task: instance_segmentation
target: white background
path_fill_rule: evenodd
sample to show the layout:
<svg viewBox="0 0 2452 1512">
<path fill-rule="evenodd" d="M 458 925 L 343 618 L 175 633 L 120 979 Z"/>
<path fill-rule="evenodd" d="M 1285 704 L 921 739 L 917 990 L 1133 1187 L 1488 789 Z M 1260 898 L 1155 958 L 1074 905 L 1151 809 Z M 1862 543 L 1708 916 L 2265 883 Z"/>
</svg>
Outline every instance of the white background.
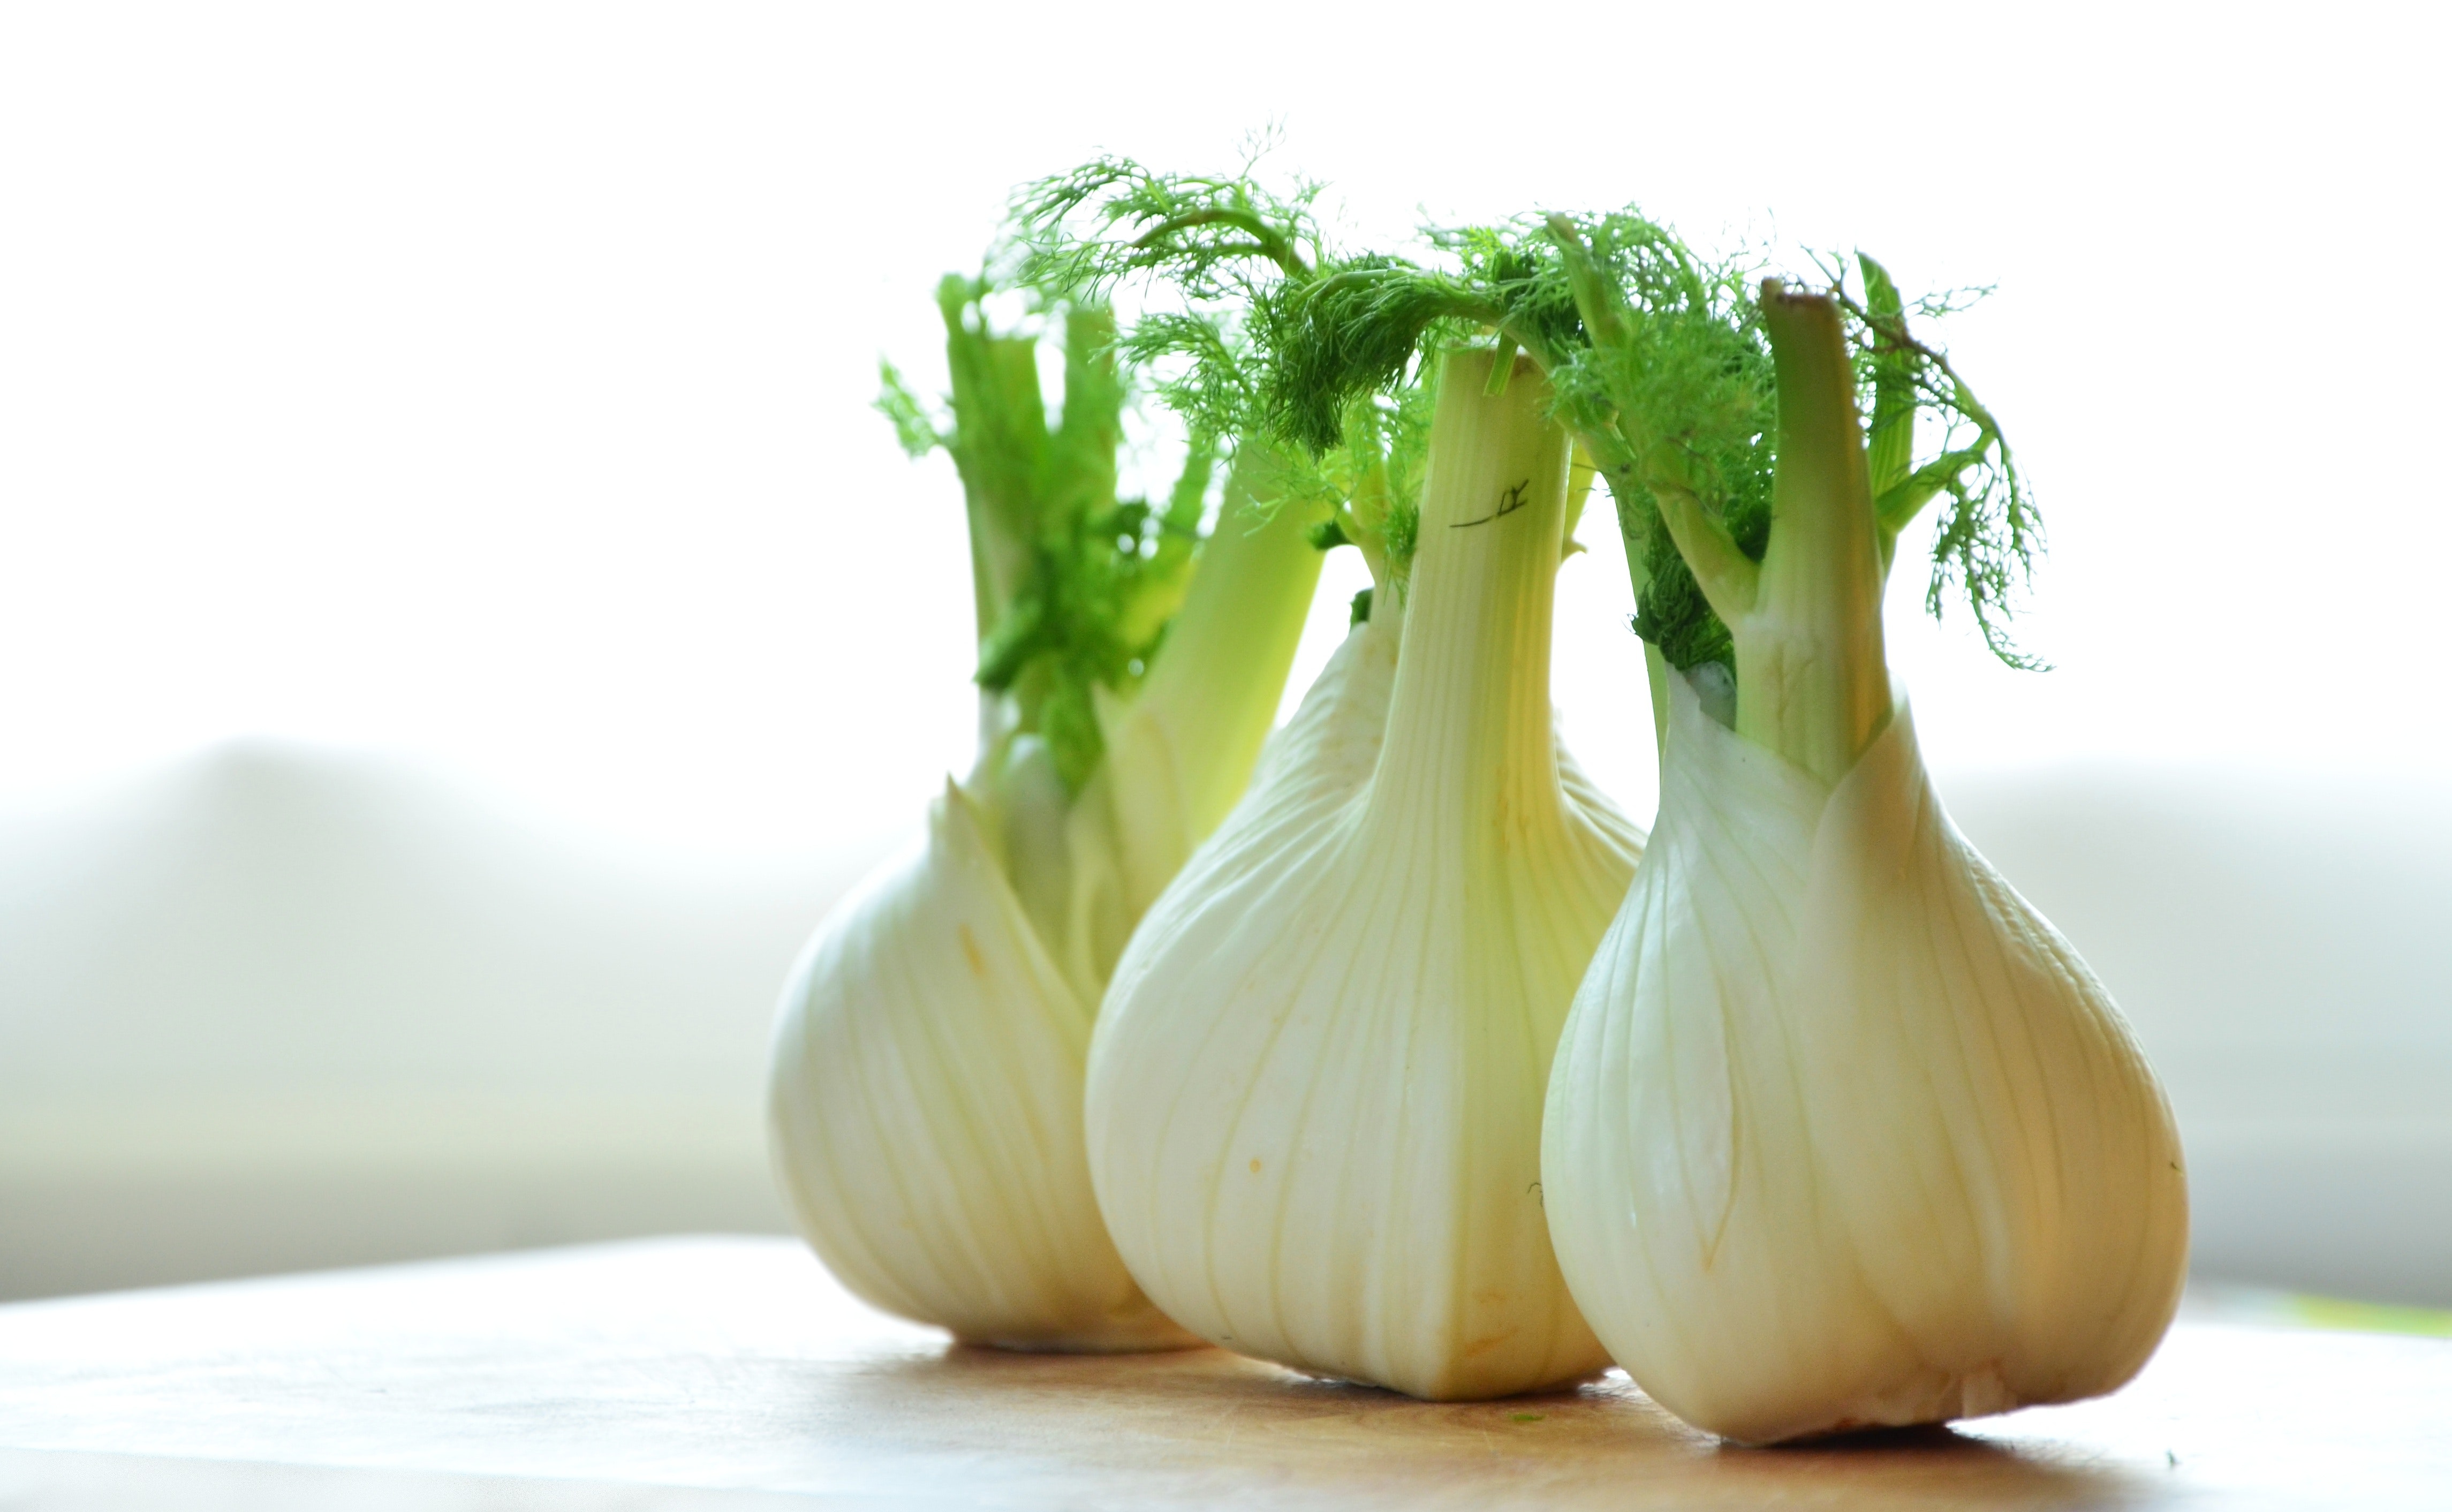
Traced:
<svg viewBox="0 0 2452 1512">
<path fill-rule="evenodd" d="M 298 1087 L 327 1072 L 335 1100 L 456 1075 L 518 1094 L 561 1063 L 590 1091 L 696 1075 L 753 1141 L 757 1045 L 781 952 L 969 756 L 971 627 L 958 489 L 944 459 L 910 464 L 869 407 L 880 353 L 936 382 L 935 279 L 975 266 L 1010 186 L 1110 149 L 1178 168 L 1226 166 L 1254 127 L 1280 126 L 1279 167 L 1327 179 L 1357 246 L 1435 220 L 1635 203 L 1696 238 L 1875 251 L 1910 288 L 1998 286 L 1944 334 L 2037 486 L 2052 546 L 2022 639 L 2058 667 L 2040 677 L 1991 665 L 1962 616 L 1931 627 L 1904 552 L 1892 647 L 1945 792 L 2117 791 L 2138 815 L 2199 804 L 2188 877 L 2263 888 L 2254 943 L 2298 951 L 2244 982 L 2236 933 L 2124 945 L 2100 865 L 2019 875 L 2106 972 L 2161 1054 L 2250 1040 L 2283 1064 L 2323 1041 L 2452 1045 L 2444 977 L 2422 938 L 2452 903 L 2436 869 L 2298 872 L 2342 822 L 2413 855 L 2452 830 L 2437 565 L 2452 541 L 2441 451 L 2445 26 L 2431 8 L 1886 7 L 419 6 L 13 7 L 0 20 L 0 941 L 1 1093 L 21 1103 Z M 221 863 L 171 882 L 237 912 L 124 909 L 68 946 L 62 898 L 133 896 L 91 838 L 202 771 L 351 777 L 319 800 L 335 812 L 445 792 L 448 817 L 386 821 L 428 846 L 466 831 L 435 888 L 474 898 L 450 867 L 521 845 L 563 859 L 466 906 L 493 954 L 367 980 L 347 943 L 401 910 L 308 927 L 299 907 L 342 908 L 318 871 L 240 908 Z M 1562 580 L 1557 689 L 1570 736 L 1599 781 L 1648 815 L 1654 779 L 1623 577 L 1598 510 Z M 269 828 L 273 870 L 333 832 L 311 802 Z M 271 981 L 230 940 L 339 962 Z M 626 902 L 583 919 L 555 865 Z M 2233 865 L 2205 835 L 2290 835 Z M 1315 666 L 1343 614 L 1329 592 L 1305 656 Z M 2044 823 L 1996 797 L 1992 835 Z M 662 956 L 650 920 L 687 913 Z"/>
<path fill-rule="evenodd" d="M 2433 564 L 2452 537 L 2432 438 L 2443 402 L 2442 28 L 2427 9 L 1866 8 L 1558 7 L 1341 15 L 1335 8 L 279 7 L 14 8 L 0 48 L 0 794 L 26 793 L 250 735 L 414 752 L 590 826 L 697 844 L 801 849 L 918 802 L 969 742 L 967 605 L 951 468 L 906 464 L 868 405 L 880 353 L 935 371 L 934 278 L 975 264 L 1010 186 L 1111 148 L 1166 165 L 1224 165 L 1252 127 L 1282 124 L 1282 164 L 1338 185 L 1360 241 L 1400 233 L 1416 219 L 1637 202 L 1704 240 L 1727 229 L 1883 255 L 1911 287 L 1998 286 L 1948 336 L 2038 485 L 2053 547 L 2024 637 L 2060 668 L 2045 679 L 1996 671 L 1966 632 L 1923 633 L 1902 585 L 1900 662 L 1944 764 L 2024 763 L 2080 754 L 2435 771 L 2445 729 Z M 1648 779 L 1611 706 L 1635 701 L 1631 647 L 1597 612 L 1567 623 L 1565 701 L 1606 781 L 1634 798 Z"/>
</svg>

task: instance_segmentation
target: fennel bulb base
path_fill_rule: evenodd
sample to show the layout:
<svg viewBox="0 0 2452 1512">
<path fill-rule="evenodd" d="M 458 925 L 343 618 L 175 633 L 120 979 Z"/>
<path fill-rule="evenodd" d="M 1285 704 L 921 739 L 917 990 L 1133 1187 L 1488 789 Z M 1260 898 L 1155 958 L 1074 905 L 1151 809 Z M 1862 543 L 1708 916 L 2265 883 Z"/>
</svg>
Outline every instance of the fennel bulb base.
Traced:
<svg viewBox="0 0 2452 1512">
<path fill-rule="evenodd" d="M 1135 1307 L 1086 1325 L 1078 1325 L 1054 1333 L 975 1334 L 953 1329 L 954 1342 L 959 1345 L 1015 1353 L 1097 1355 L 1164 1352 L 1208 1347 L 1210 1343 L 1185 1330 L 1143 1300 Z"/>
<path fill-rule="evenodd" d="M 1690 1422 L 1745 1443 L 1935 1422 L 2104 1394 L 2142 1368 L 2175 1312 L 2187 1252 L 2185 1166 L 2167 1103 L 2126 1025 L 2075 951 L 1958 836 L 1930 787 L 1904 705 L 1836 784 L 1829 784 L 1716 724 L 1683 679 L 1673 680 L 1661 814 L 1632 887 L 1578 995 L 1552 1073 L 1542 1170 L 1551 1232 L 1571 1291 L 1611 1353 L 1653 1399 Z"/>
<path fill-rule="evenodd" d="M 1159 1314 L 1135 1285 L 1102 1225 L 1090 1186 L 1081 1133 L 1082 1081 L 1092 1013 L 1045 945 L 1000 867 L 978 804 L 952 782 L 932 807 L 925 846 L 873 874 L 819 928 L 785 986 L 770 1068 L 769 1125 L 776 1172 L 798 1226 L 828 1268 L 861 1299 L 889 1313 L 948 1329 L 959 1340 L 1039 1352 L 1115 1352 L 1183 1348 L 1201 1343 Z"/>
</svg>

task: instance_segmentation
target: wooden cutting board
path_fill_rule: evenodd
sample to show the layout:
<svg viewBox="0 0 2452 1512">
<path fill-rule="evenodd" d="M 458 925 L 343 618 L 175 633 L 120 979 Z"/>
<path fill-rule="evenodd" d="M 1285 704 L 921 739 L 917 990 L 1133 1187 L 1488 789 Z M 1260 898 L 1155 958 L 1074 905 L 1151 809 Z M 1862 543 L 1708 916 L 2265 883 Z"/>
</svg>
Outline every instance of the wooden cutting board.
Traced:
<svg viewBox="0 0 2452 1512">
<path fill-rule="evenodd" d="M 1214 1350 L 1140 1357 L 1037 1357 L 950 1347 L 941 1335 L 878 1315 L 847 1297 L 797 1243 L 770 1238 L 666 1240 L 0 1306 L 0 1507 L 826 1507 L 1682 1508 L 2452 1507 L 2452 1341 L 2183 1322 L 2139 1381 L 2110 1399 L 1937 1430 L 1774 1451 L 1731 1448 L 1676 1423 L 1616 1372 L 1574 1392 L 1458 1406 L 1316 1382 Z"/>
</svg>

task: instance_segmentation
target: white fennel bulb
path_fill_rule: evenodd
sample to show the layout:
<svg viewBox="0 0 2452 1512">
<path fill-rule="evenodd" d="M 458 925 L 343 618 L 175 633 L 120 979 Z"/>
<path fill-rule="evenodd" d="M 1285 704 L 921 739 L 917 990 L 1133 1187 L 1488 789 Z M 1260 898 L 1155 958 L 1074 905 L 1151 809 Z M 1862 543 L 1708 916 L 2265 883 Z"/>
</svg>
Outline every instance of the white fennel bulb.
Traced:
<svg viewBox="0 0 2452 1512">
<path fill-rule="evenodd" d="M 1549 1085 L 1542 1168 L 1551 1232 L 1572 1291 L 1610 1352 L 1658 1403 L 1695 1424 L 1744 1442 L 1944 1420 L 2106 1393 L 2141 1368 L 2171 1320 L 2185 1268 L 2187 1224 L 2181 1148 L 2164 1094 L 2108 995 L 2069 945 L 1954 829 L 1928 780 L 1905 705 L 1894 705 L 1883 661 L 1879 595 L 1896 523 L 1876 513 L 1871 490 L 1838 308 L 1771 285 L 1760 308 L 1776 371 L 1779 446 L 1767 548 L 1749 562 L 1690 500 L 1662 495 L 1667 527 L 1734 641 L 1733 701 L 1722 663 L 1671 679 L 1660 816 L 1634 884 L 1578 995 Z"/>
<path fill-rule="evenodd" d="M 1164 534 L 1118 542 L 1113 460 L 1121 393 L 1102 368 L 1113 328 L 1082 310 L 1067 321 L 1068 378 L 1062 424 L 1048 431 L 1029 340 L 989 335 L 967 285 L 947 305 L 956 430 L 940 442 L 957 454 L 969 500 L 983 640 L 982 749 L 977 769 L 932 804 L 925 842 L 856 890 L 821 924 L 786 985 L 773 1047 L 768 1111 L 775 1165 L 798 1225 L 831 1271 L 867 1302 L 978 1343 L 1071 1352 L 1172 1348 L 1198 1343 L 1147 1303 L 1106 1237 L 1090 1186 L 1081 1129 L 1083 1061 L 1107 974 L 1141 911 L 1235 802 L 1265 740 L 1316 580 L 1319 563 L 1295 508 L 1263 517 L 1233 476 L 1220 522 L 1193 559 L 1189 537 L 1212 467 L 1197 449 Z M 1146 671 L 1118 692 L 1064 658 L 1102 637 L 1148 658 Z M 1110 616 L 1047 629 L 1064 605 Z"/>
<path fill-rule="evenodd" d="M 2133 1376 L 2161 1336 L 2177 1300 L 2186 1231 L 2179 1144 L 2161 1092 L 2108 997 L 2069 945 L 1958 835 L 1928 785 L 1904 707 L 1838 784 L 1827 783 L 1722 727 L 1682 684 L 1673 688 L 1660 816 L 1626 907 L 1597 955 L 1552 1071 L 1543 1176 L 1559 1259 L 1588 1319 L 1650 1394 L 1687 1420 L 1743 1442 L 1948 1419 L 2096 1395 Z"/>
<path fill-rule="evenodd" d="M 1124 1349 L 1189 1343 L 1142 1299 L 1104 1238 L 1081 1163 L 1079 1085 L 1093 1007 L 1065 977 L 1007 878 L 980 805 L 952 783 L 931 807 L 924 847 L 865 884 L 831 915 L 793 970 L 775 1046 L 772 1124 L 777 1158 L 799 1225 L 832 1271 L 858 1295 L 889 1312 L 946 1327 L 964 1342 L 1038 1348 Z"/>
<path fill-rule="evenodd" d="M 1387 587 L 1270 750 L 1246 798 L 1154 905 L 1121 960 L 1092 1042 L 1086 1109 L 1091 1170 L 1101 1210 L 1131 1272 L 1157 1305 L 1203 1338 L 1297 1368 L 1445 1401 L 1518 1393 L 1582 1377 L 1607 1362 L 1566 1292 L 1549 1246 L 1537 1173 L 1540 1100 L 1558 1030 L 1576 985 L 1631 877 L 1641 836 L 1561 758 L 1549 696 L 1552 606 L 1567 498 L 1569 440 L 1544 414 L 1547 388 L 1528 368 L 1493 397 L 1491 353 L 1451 356 L 1437 394 L 1415 550 L 1404 603 Z"/>
</svg>

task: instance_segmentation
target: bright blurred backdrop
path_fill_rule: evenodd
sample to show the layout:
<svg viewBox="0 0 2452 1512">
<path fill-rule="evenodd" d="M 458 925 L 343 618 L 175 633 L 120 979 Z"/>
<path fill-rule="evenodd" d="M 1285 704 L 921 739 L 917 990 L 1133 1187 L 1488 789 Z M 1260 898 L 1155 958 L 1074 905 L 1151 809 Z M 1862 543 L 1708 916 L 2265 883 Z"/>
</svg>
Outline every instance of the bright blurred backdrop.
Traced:
<svg viewBox="0 0 2452 1512">
<path fill-rule="evenodd" d="M 1876 251 L 1911 288 L 1998 286 L 1946 333 L 2040 488 L 2052 546 L 2022 639 L 2057 667 L 2038 677 L 1991 664 L 1962 617 L 1934 627 L 1902 568 L 1891 650 L 1961 825 L 2093 960 L 2168 1078 L 2192 1159 L 2202 1274 L 2391 1300 L 2452 1303 L 2452 792 L 2431 563 L 2452 544 L 2446 484 L 2422 465 L 2342 460 L 2438 436 L 2449 320 L 2421 282 L 2445 233 L 2443 13 L 2422 7 L 1363 7 L 1237 6 L 17 6 L 0 17 L 0 1296 L 681 1228 L 776 1226 L 758 1106 L 771 997 L 799 941 L 845 885 L 902 840 L 973 736 L 967 578 L 951 466 L 905 461 L 870 405 L 881 352 L 925 382 L 941 375 L 932 283 L 977 262 L 1010 186 L 1111 149 L 1165 166 L 1227 166 L 1255 127 L 1282 129 L 1275 164 L 1323 179 L 1357 244 L 1436 220 L 1636 202 L 1697 239 Z M 1622 567 L 1597 516 L 1563 577 L 1556 689 L 1569 738 L 1602 783 L 1648 815 L 1654 778 Z M 1296 682 L 1326 657 L 1359 571 L 1334 565 Z"/>
</svg>

